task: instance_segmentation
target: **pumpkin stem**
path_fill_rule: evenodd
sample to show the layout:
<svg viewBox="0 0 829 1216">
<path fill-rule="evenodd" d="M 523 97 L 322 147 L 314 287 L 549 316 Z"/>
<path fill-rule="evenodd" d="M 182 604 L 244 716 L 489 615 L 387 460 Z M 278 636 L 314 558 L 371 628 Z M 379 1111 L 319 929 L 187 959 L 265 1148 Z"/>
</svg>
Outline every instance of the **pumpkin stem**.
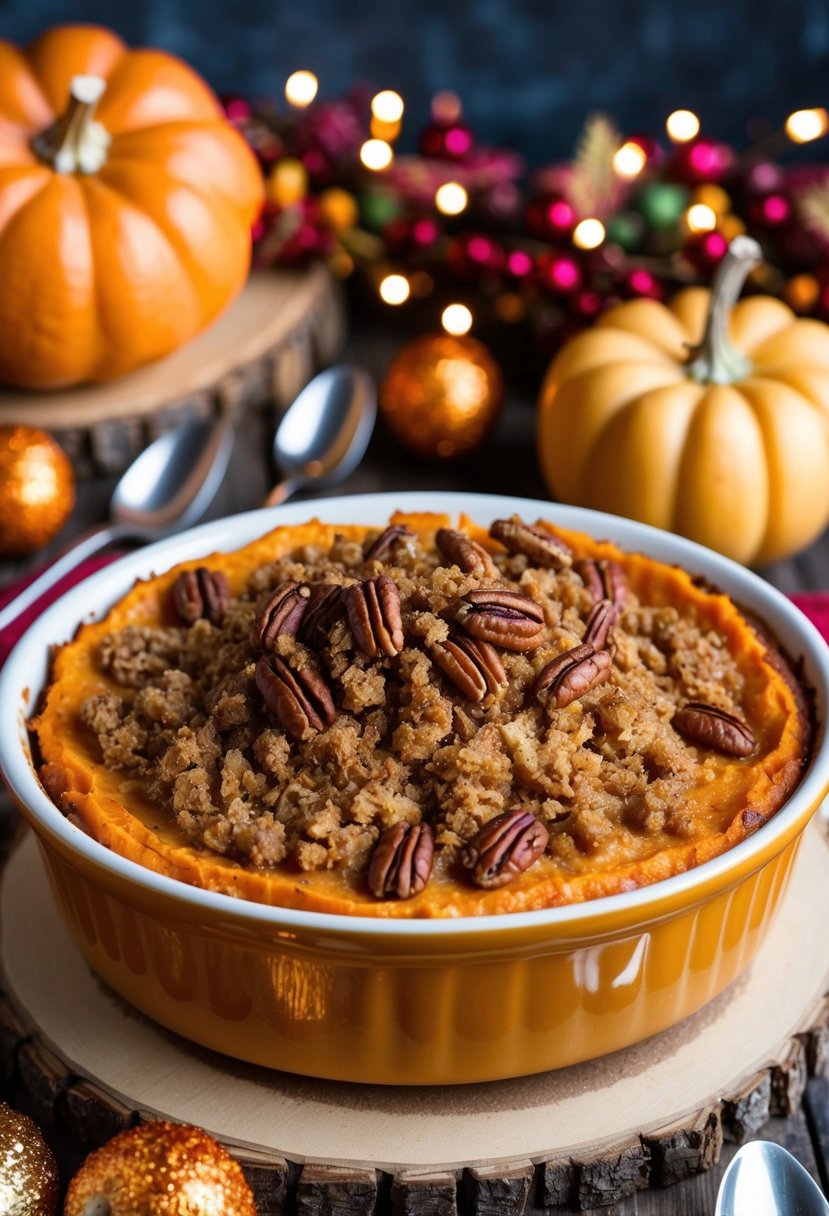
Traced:
<svg viewBox="0 0 829 1216">
<path fill-rule="evenodd" d="M 750 237 L 738 236 L 733 240 L 718 267 L 712 284 L 709 308 L 702 340 L 698 346 L 691 348 L 685 372 L 689 378 L 701 383 L 730 384 L 750 374 L 752 365 L 745 355 L 735 349 L 729 339 L 728 333 L 730 317 L 748 273 L 762 262 L 762 252 L 758 243 Z"/>
<path fill-rule="evenodd" d="M 79 173 L 89 174 L 97 172 L 105 162 L 110 138 L 109 134 L 94 118 L 95 109 L 106 88 L 106 81 L 98 75 L 75 75 L 71 80 L 69 103 L 64 113 L 46 130 L 36 136 L 32 143 L 34 154 L 60 174 Z"/>
</svg>

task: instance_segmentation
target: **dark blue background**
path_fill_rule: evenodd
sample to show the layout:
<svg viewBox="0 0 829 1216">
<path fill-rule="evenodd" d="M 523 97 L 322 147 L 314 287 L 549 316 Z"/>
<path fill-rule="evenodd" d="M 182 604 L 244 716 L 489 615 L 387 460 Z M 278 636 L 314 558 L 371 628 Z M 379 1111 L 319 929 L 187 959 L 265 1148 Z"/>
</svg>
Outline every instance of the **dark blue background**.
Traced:
<svg viewBox="0 0 829 1216">
<path fill-rule="evenodd" d="M 624 130 L 660 131 L 666 112 L 681 105 L 698 110 L 708 130 L 742 145 L 748 122 L 759 113 L 779 124 L 790 109 L 829 102 L 829 4 L 824 0 L 611 0 L 367 0 L 127 0 L 93 0 L 82 6 L 59 0 L 0 0 L 0 35 L 25 42 L 49 24 L 73 19 L 108 23 L 133 43 L 155 43 L 182 55 L 221 91 L 238 90 L 258 95 L 280 93 L 288 73 L 300 65 L 318 72 L 325 95 L 343 91 L 360 78 L 402 91 L 409 108 L 409 132 L 421 123 L 431 92 L 448 86 L 462 94 L 468 116 L 481 137 L 520 148 L 537 164 L 569 153 L 585 114 L 599 108 L 613 113 Z"/>
</svg>

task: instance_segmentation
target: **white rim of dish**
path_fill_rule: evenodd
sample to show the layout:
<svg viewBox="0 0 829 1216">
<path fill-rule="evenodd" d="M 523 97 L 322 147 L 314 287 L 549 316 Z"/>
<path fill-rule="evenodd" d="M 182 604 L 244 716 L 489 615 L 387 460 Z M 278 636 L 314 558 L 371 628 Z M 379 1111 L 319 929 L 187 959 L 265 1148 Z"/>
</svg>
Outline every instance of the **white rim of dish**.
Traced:
<svg viewBox="0 0 829 1216">
<path fill-rule="evenodd" d="M 829 767 L 829 742 L 824 724 L 829 706 L 829 646 L 808 619 L 780 592 L 757 575 L 717 553 L 684 538 L 619 516 L 544 501 L 503 495 L 402 491 L 318 499 L 241 514 L 203 524 L 119 559 L 66 592 L 35 621 L 17 643 L 0 673 L 0 713 L 4 722 L 18 722 L 18 730 L 0 734 L 0 772 L 15 797 L 30 809 L 48 832 L 93 863 L 160 895 L 235 919 L 349 935 L 437 937 L 536 928 L 586 928 L 591 920 L 648 908 L 740 866 L 821 797 L 826 781 L 823 771 Z M 609 540 L 702 575 L 764 618 L 794 659 L 805 655 L 817 696 L 819 729 L 810 769 L 793 795 L 768 824 L 718 857 L 688 871 L 635 890 L 564 906 L 521 912 L 451 918 L 390 918 L 308 911 L 264 904 L 207 890 L 155 872 L 104 847 L 69 822 L 43 790 L 35 775 L 25 723 L 42 685 L 50 646 L 72 637 L 79 622 L 99 619 L 136 581 L 183 561 L 240 546 L 279 525 L 302 523 L 313 517 L 332 523 L 382 524 L 393 512 L 402 510 L 468 515 L 480 523 L 511 513 L 547 518 L 561 526 Z M 22 690 L 32 690 L 27 701 Z"/>
</svg>

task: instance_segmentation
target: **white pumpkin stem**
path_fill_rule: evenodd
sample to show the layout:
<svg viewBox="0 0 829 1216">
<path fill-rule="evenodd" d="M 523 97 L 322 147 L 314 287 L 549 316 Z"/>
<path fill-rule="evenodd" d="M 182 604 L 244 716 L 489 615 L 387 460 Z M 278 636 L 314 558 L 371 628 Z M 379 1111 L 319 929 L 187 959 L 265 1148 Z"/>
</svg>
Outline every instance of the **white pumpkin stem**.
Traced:
<svg viewBox="0 0 829 1216">
<path fill-rule="evenodd" d="M 691 349 L 685 371 L 689 378 L 701 383 L 730 384 L 749 375 L 753 366 L 746 356 L 734 348 L 728 336 L 730 317 L 749 272 L 763 261 L 761 248 L 755 239 L 745 236 L 738 236 L 733 240 L 718 267 L 712 283 L 710 302 L 703 338 L 699 345 Z"/>
<path fill-rule="evenodd" d="M 106 81 L 100 76 L 87 74 L 73 76 L 70 86 L 70 99 L 66 110 L 56 122 L 33 140 L 32 147 L 37 156 L 57 172 L 62 174 L 75 173 L 91 174 L 97 172 L 105 162 L 110 139 L 108 132 L 94 118 L 95 109 L 106 88 Z"/>
</svg>

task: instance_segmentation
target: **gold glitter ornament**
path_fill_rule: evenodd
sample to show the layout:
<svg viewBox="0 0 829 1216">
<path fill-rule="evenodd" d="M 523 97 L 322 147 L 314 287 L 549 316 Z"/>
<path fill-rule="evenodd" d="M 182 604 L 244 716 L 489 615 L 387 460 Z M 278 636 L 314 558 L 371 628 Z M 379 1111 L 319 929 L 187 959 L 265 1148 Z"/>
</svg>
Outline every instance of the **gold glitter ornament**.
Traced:
<svg viewBox="0 0 829 1216">
<path fill-rule="evenodd" d="M 88 1157 L 69 1185 L 62 1216 L 88 1216 L 92 1213 L 104 1213 L 108 1216 L 256 1216 L 255 1200 L 240 1167 L 222 1146 L 200 1129 L 191 1126 L 155 1121 L 139 1125 L 118 1135 Z"/>
<path fill-rule="evenodd" d="M 25 1115 L 13 1109 L 4 1103 L 0 1103 L 0 1212 L 5 1216 L 54 1216 L 57 1210 L 58 1192 L 58 1172 L 54 1158 L 35 1123 Z"/>
<path fill-rule="evenodd" d="M 0 557 L 22 556 L 37 551 L 53 539 L 66 523 L 75 503 L 75 480 L 71 463 L 59 445 L 44 431 L 20 425 L 0 427 Z"/>
<path fill-rule="evenodd" d="M 485 346 L 470 336 L 426 335 L 407 343 L 393 360 L 380 391 L 380 408 L 386 424 L 402 445 L 418 456 L 448 460 L 466 455 L 477 449 L 492 429 L 501 404 L 503 385 L 500 370 Z"/>
</svg>

